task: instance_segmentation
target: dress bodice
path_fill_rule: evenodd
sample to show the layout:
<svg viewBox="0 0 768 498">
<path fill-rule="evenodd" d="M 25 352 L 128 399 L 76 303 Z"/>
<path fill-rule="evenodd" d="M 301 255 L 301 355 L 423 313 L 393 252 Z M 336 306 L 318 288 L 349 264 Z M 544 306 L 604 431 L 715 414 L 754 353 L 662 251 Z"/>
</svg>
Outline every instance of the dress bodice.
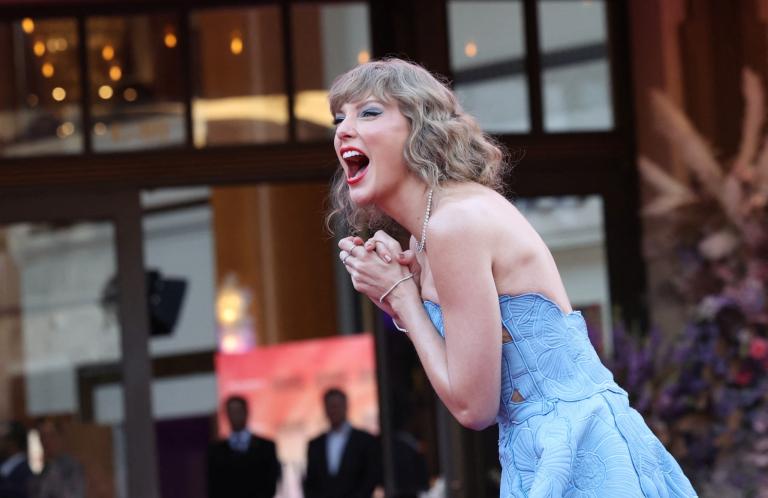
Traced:
<svg viewBox="0 0 768 498">
<path fill-rule="evenodd" d="M 579 310 L 565 314 L 554 301 L 538 293 L 527 293 L 519 295 L 503 295 L 499 297 L 502 325 L 512 338 L 502 345 L 501 372 L 501 398 L 497 421 L 501 424 L 519 424 L 534 415 L 544 414 L 553 411 L 556 401 L 578 401 L 607 390 L 626 394 L 614 381 L 612 374 L 601 362 L 589 339 L 585 322 Z M 445 331 L 440 305 L 426 300 L 424 306 L 438 332 L 444 337 Z"/>
</svg>

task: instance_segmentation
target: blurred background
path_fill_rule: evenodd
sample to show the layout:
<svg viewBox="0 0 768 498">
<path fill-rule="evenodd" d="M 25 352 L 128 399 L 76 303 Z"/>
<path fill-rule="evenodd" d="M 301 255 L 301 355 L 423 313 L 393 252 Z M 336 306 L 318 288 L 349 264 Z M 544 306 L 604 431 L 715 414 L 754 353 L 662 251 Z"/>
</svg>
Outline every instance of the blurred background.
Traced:
<svg viewBox="0 0 768 498">
<path fill-rule="evenodd" d="M 765 293 L 768 280 L 768 153 L 764 133 L 764 92 L 768 70 L 768 2 L 762 0 L 425 0 L 360 1 L 0 0 L 0 422 L 19 421 L 28 432 L 26 450 L 33 473 L 42 475 L 55 457 L 64 453 L 82 469 L 82 497 L 201 498 L 207 496 L 207 452 L 212 442 L 230 433 L 222 402 L 233 393 L 248 398 L 250 430 L 275 441 L 283 475 L 276 497 L 300 497 L 308 440 L 326 429 L 321 393 L 333 386 L 348 392 L 350 423 L 377 435 L 381 454 L 378 496 L 498 497 L 497 431 L 465 431 L 450 418 L 432 391 L 407 338 L 394 332 L 391 321 L 353 291 L 324 224 L 329 181 L 336 167 L 326 93 L 334 77 L 357 64 L 388 54 L 409 58 L 447 77 L 467 111 L 511 150 L 518 163 L 507 180 L 508 194 L 552 249 L 574 307 L 585 311 L 591 340 L 659 436 L 680 461 L 703 497 L 768 496 L 768 316 Z M 399 464 L 406 446 L 424 470 L 418 480 Z"/>
</svg>

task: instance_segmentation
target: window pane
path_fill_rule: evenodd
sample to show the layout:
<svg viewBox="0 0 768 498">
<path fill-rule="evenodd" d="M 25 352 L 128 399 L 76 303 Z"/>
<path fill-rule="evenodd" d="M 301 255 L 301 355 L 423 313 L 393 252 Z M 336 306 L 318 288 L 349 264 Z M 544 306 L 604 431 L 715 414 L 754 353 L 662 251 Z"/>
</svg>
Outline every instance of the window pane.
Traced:
<svg viewBox="0 0 768 498">
<path fill-rule="evenodd" d="M 516 201 L 516 206 L 542 237 L 552 253 L 574 309 L 581 310 L 587 323 L 590 339 L 601 355 L 609 353 L 612 349 L 611 304 L 608 282 L 608 270 L 605 243 L 605 234 L 602 197 L 594 195 L 585 197 L 573 196 L 527 198 Z"/>
<path fill-rule="evenodd" d="M 193 106 L 194 143 L 198 148 L 210 145 L 278 142 L 288 140 L 288 103 L 285 89 L 283 40 L 282 25 L 279 6 L 268 6 L 255 8 L 206 10 L 193 13 L 191 19 L 193 34 L 193 76 L 195 83 Z"/>
<path fill-rule="evenodd" d="M 0 423 L 12 419 L 44 422 L 28 425 L 30 432 L 29 462 L 38 473 L 46 464 L 50 469 L 32 486 L 40 492 L 34 496 L 54 496 L 63 483 L 53 477 L 67 471 L 66 483 L 73 496 L 82 496 L 82 490 L 99 491 L 98 496 L 125 496 L 124 479 L 128 462 L 124 453 L 125 436 L 123 427 L 104 414 L 118 411 L 98 396 L 98 379 L 110 375 L 119 383 L 119 363 L 121 356 L 120 329 L 115 307 L 117 298 L 114 228 L 110 223 L 44 224 L 18 224 L 0 226 L 0 266 L 3 270 L 3 280 L 0 292 L 0 368 Z"/>
<path fill-rule="evenodd" d="M 291 22 L 294 53 L 295 102 L 293 111 L 297 121 L 297 139 L 301 141 L 321 141 L 332 137 L 333 126 L 327 100 L 327 91 L 335 77 L 359 63 L 368 61 L 371 56 L 371 49 L 368 6 L 363 3 L 345 3 L 341 4 L 301 4 L 292 6 Z"/>
<path fill-rule="evenodd" d="M 181 145 L 185 143 L 184 107 L 182 95 L 183 74 L 181 60 L 179 33 L 175 15 L 164 15 L 90 18 L 87 22 L 87 36 L 91 105 L 93 125 L 92 134 L 94 151 L 105 152 L 139 150 Z"/>
<path fill-rule="evenodd" d="M 450 58 L 455 90 L 466 110 L 477 118 L 481 126 L 487 131 L 497 133 L 508 133 L 525 132 L 530 130 L 527 80 L 525 69 L 525 58 L 523 8 L 521 1 L 470 1 L 452 0 L 448 4 L 450 48 Z"/>
<path fill-rule="evenodd" d="M 539 2 L 540 39 L 543 74 L 542 80 L 544 97 L 544 128 L 548 131 L 604 130 L 613 128 L 613 112 L 611 98 L 610 67 L 608 57 L 605 0 L 587 1 L 543 0 Z"/>
<path fill-rule="evenodd" d="M 26 19 L 10 23 L 0 23 L 0 156 L 20 156 L 79 153 L 83 150 L 80 104 L 80 67 L 78 61 L 78 42 L 76 21 L 72 19 L 53 19 L 41 20 Z"/>
</svg>

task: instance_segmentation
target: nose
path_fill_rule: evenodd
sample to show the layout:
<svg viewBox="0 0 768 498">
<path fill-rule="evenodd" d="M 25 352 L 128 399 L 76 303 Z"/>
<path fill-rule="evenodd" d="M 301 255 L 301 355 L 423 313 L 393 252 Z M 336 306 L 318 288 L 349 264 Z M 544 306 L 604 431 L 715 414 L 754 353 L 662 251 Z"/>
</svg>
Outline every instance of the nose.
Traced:
<svg viewBox="0 0 768 498">
<path fill-rule="evenodd" d="M 356 131 L 354 121 L 351 116 L 347 116 L 337 125 L 336 132 L 336 137 L 341 140 L 346 138 L 350 138 L 356 136 Z"/>
</svg>

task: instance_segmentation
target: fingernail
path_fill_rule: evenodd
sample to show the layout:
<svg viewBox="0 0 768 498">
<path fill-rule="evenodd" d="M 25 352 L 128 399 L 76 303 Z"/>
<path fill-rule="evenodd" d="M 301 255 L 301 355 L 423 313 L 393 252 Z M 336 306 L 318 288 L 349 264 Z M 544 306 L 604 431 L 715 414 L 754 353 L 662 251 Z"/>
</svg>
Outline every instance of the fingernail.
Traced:
<svg viewBox="0 0 768 498">
<path fill-rule="evenodd" d="M 388 263 L 392 261 L 392 259 L 387 253 L 386 255 L 385 253 L 384 258 Z"/>
</svg>

